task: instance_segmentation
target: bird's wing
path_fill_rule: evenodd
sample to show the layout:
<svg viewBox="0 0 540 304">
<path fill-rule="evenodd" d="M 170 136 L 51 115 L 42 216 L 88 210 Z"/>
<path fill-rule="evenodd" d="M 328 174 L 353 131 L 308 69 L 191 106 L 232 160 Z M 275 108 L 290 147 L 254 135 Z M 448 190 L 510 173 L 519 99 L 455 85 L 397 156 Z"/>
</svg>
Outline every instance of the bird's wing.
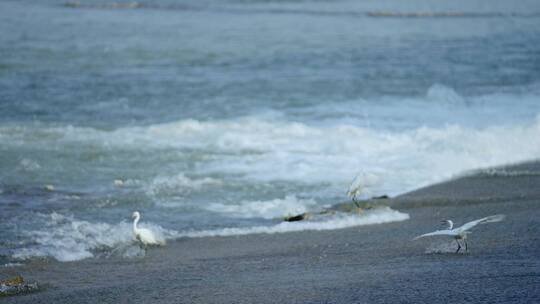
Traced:
<svg viewBox="0 0 540 304">
<path fill-rule="evenodd" d="M 150 230 L 145 228 L 141 228 L 140 230 L 140 234 L 142 241 L 149 244 L 153 244 L 157 242 L 156 241 L 154 234 Z"/>
<path fill-rule="evenodd" d="M 486 217 L 484 218 L 469 222 L 465 224 L 460 227 L 455 229 L 461 232 L 468 230 L 479 224 L 483 224 L 493 222 L 497 222 L 502 221 L 505 217 L 504 215 L 498 214 L 500 215 L 495 215 Z"/>
<path fill-rule="evenodd" d="M 421 235 L 414 238 L 413 240 L 417 240 L 417 239 L 429 236 L 444 235 L 455 235 L 455 233 L 451 230 L 439 230 L 432 232 Z"/>
<path fill-rule="evenodd" d="M 145 228 L 141 228 L 140 230 L 141 234 L 141 238 L 142 238 L 144 243 L 151 245 L 164 245 L 166 244 L 165 240 L 160 237 L 161 236 L 156 235 L 150 230 Z"/>
<path fill-rule="evenodd" d="M 357 198 L 355 197 L 362 193 L 362 185 L 360 182 L 359 175 L 355 177 L 349 186 L 349 188 L 347 192 L 347 196 L 348 196 L 351 198 Z"/>
</svg>

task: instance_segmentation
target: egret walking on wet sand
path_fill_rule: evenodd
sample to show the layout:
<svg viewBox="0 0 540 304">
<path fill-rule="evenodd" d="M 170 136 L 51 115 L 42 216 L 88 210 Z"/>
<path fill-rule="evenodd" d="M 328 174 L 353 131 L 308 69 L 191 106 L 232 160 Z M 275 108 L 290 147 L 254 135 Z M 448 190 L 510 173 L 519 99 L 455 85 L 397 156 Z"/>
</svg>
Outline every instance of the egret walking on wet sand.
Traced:
<svg viewBox="0 0 540 304">
<path fill-rule="evenodd" d="M 455 239 L 458 246 L 456 253 L 458 253 L 461 248 L 460 240 L 463 240 L 465 247 L 465 251 L 468 251 L 468 247 L 466 239 L 467 235 L 471 233 L 469 230 L 479 224 L 482 224 L 501 221 L 506 217 L 503 215 L 493 215 L 480 219 L 469 222 L 465 224 L 460 227 L 453 229 L 453 222 L 450 220 L 446 220 L 448 228 L 444 230 L 439 230 L 429 233 L 424 234 L 416 237 L 413 240 L 429 236 L 445 235 L 453 237 Z"/>
<path fill-rule="evenodd" d="M 133 232 L 136 240 L 140 242 L 141 245 L 145 248 L 150 245 L 165 245 L 165 241 L 162 239 L 157 237 L 151 230 L 144 228 L 138 228 L 137 225 L 141 217 L 139 212 L 135 211 L 132 216 L 134 220 L 133 225 Z"/>
</svg>

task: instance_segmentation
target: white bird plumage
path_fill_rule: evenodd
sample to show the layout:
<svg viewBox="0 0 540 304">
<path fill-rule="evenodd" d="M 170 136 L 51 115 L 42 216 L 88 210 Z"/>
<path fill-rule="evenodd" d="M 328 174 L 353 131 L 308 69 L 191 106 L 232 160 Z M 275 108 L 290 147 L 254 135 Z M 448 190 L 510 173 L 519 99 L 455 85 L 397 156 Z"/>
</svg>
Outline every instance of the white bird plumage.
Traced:
<svg viewBox="0 0 540 304">
<path fill-rule="evenodd" d="M 444 222 L 448 224 L 448 228 L 446 228 L 451 230 L 453 227 L 453 221 L 449 220 L 445 220 Z"/>
<path fill-rule="evenodd" d="M 136 240 L 140 242 L 144 247 L 151 245 L 165 245 L 165 241 L 162 239 L 157 237 L 151 230 L 144 228 L 140 228 L 137 226 L 139 221 L 141 217 L 139 212 L 135 211 L 132 216 L 134 220 L 133 223 L 133 232 Z"/>
<path fill-rule="evenodd" d="M 380 183 L 380 178 L 376 174 L 368 172 L 361 172 L 353 178 L 349 186 L 347 193 L 346 193 L 356 205 L 359 201 L 360 195 L 365 194 L 369 194 L 371 188 Z"/>
<path fill-rule="evenodd" d="M 486 217 L 466 223 L 463 225 L 454 229 L 453 228 L 453 222 L 450 220 L 445 220 L 448 224 L 448 228 L 443 230 L 439 230 L 421 235 L 414 238 L 413 241 L 425 237 L 432 236 L 445 235 L 453 237 L 458 245 L 458 249 L 456 250 L 456 254 L 461 249 L 461 245 L 459 240 L 463 240 L 465 245 L 465 249 L 467 252 L 468 248 L 467 241 L 466 242 L 467 234 L 471 233 L 469 230 L 479 224 L 482 224 L 502 221 L 506 217 L 500 214 Z"/>
<path fill-rule="evenodd" d="M 360 180 L 359 176 L 356 176 L 351 183 L 347 192 L 347 196 L 351 198 L 351 200 L 355 203 L 357 202 L 357 198 L 361 193 L 363 190 L 363 186 Z"/>
</svg>

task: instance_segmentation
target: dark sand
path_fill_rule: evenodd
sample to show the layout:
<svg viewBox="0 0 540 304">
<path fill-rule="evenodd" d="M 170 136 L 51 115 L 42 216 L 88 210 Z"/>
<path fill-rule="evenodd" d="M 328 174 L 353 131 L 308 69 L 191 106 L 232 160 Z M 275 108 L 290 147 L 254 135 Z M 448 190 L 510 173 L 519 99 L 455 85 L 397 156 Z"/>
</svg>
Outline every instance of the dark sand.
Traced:
<svg viewBox="0 0 540 304">
<path fill-rule="evenodd" d="M 418 190 L 388 201 L 392 208 L 411 214 L 409 221 L 322 232 L 304 232 L 268 235 L 182 239 L 149 251 L 146 257 L 130 259 L 104 258 L 65 263 L 53 262 L 36 262 L 22 267 L 0 268 L 0 278 L 21 274 L 26 278 L 46 285 L 45 290 L 37 293 L 0 299 L 1 303 L 540 303 L 540 164 L 530 163 L 487 174 L 482 173 Z M 458 226 L 468 221 L 499 213 L 508 215 L 504 222 L 477 226 L 469 237 L 469 253 L 454 254 L 455 244 L 446 238 L 411 240 L 415 236 L 438 229 L 442 219 L 452 219 Z"/>
</svg>

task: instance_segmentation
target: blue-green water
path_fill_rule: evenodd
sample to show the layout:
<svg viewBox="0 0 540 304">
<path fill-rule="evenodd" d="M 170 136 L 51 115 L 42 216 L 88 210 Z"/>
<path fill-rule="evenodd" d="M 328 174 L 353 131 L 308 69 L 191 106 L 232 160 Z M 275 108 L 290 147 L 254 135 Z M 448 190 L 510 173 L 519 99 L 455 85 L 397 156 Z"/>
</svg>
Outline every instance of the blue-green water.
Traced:
<svg viewBox="0 0 540 304">
<path fill-rule="evenodd" d="M 0 230 L 0 254 L 7 260 L 49 255 L 62 261 L 94 256 L 131 240 L 128 221 L 132 211 L 141 210 L 145 222 L 169 237 L 258 232 L 277 232 L 304 228 L 276 226 L 282 216 L 320 209 L 345 199 L 350 182 L 357 176 L 365 197 L 384 194 L 394 195 L 474 169 L 540 158 L 540 4 L 536 1 L 224 1 L 143 1 L 131 8 L 119 5 L 126 2 L 1 1 L 0 5 Z M 363 223 L 362 219 L 338 218 L 335 223 L 321 222 L 328 229 Z M 379 222 L 396 219 L 390 210 Z"/>
</svg>

